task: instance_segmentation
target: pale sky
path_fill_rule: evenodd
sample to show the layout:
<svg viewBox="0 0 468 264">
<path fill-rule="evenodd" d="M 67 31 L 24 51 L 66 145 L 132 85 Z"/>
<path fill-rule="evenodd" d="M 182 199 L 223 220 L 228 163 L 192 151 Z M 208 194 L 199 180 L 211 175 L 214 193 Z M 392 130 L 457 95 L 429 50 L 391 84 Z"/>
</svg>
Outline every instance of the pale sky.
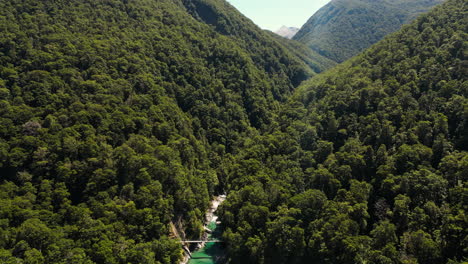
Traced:
<svg viewBox="0 0 468 264">
<path fill-rule="evenodd" d="M 227 0 L 246 16 L 263 29 L 268 29 L 272 31 L 275 31 L 283 25 L 287 26 L 300 28 L 315 12 L 329 2 L 331 0 Z"/>
</svg>

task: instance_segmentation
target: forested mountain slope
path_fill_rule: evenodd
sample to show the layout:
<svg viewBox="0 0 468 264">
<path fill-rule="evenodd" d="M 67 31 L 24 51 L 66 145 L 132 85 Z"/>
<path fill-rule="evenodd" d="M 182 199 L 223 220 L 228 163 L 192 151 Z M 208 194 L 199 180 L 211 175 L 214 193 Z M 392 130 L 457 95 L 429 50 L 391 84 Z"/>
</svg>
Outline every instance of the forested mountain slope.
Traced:
<svg viewBox="0 0 468 264">
<path fill-rule="evenodd" d="M 342 62 L 356 55 L 360 52 L 382 39 L 386 35 L 399 29 L 402 25 L 410 22 L 418 15 L 429 10 L 433 6 L 444 1 L 442 0 L 333 0 L 328 4 L 322 8 L 308 20 L 293 38 L 307 45 L 320 54 L 337 62 Z"/>
<path fill-rule="evenodd" d="M 203 230 L 204 212 L 212 195 L 224 188 L 223 163 L 235 150 L 238 139 L 271 122 L 279 105 L 299 83 L 314 72 L 303 62 L 223 1 L 135 0 L 5 0 L 0 2 L 0 263 L 81 263 L 177 263 L 181 252 L 180 243 L 168 238 L 170 221 L 179 225 L 188 238 L 198 238 Z"/>
<path fill-rule="evenodd" d="M 331 68 L 337 65 L 337 63 L 319 54 L 305 45 L 300 42 L 282 37 L 270 31 L 267 31 L 276 41 L 291 53 L 295 55 L 299 58 L 311 68 L 314 72 L 319 73 Z"/>
<path fill-rule="evenodd" d="M 245 139 L 242 145 L 242 152 L 237 155 L 227 173 L 230 192 L 221 209 L 221 218 L 225 228 L 224 236 L 232 263 L 324 263 L 337 264 L 360 263 L 418 263 L 423 264 L 466 263 L 468 254 L 467 225 L 466 219 L 468 172 L 468 85 L 466 68 L 468 9 L 465 0 L 449 0 L 355 58 L 305 83 L 288 103 L 284 105 L 278 118 L 263 135 Z"/>
<path fill-rule="evenodd" d="M 301 57 L 294 56 L 294 53 L 289 53 L 282 47 L 274 42 L 270 36 L 263 30 L 259 28 L 250 20 L 244 16 L 226 1 L 222 0 L 182 0 L 188 11 L 193 17 L 202 22 L 212 26 L 215 31 L 223 35 L 228 36 L 230 40 L 247 52 L 255 64 L 263 67 L 265 71 L 276 74 L 270 74 L 269 78 L 276 79 L 276 75 L 281 75 L 281 77 L 288 77 L 291 83 L 296 86 L 309 77 L 314 74 L 314 70 L 308 68 Z M 287 83 L 282 83 L 279 79 L 276 83 L 282 85 L 291 86 Z M 286 96 L 288 93 L 281 92 L 281 96 Z"/>
</svg>

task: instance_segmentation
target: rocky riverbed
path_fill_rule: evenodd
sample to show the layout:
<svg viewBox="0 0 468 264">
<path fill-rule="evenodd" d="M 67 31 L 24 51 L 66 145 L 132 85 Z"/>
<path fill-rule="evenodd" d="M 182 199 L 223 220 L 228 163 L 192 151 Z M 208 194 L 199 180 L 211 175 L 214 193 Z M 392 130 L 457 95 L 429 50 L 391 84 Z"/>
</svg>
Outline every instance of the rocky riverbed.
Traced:
<svg viewBox="0 0 468 264">
<path fill-rule="evenodd" d="M 195 251 L 189 254 L 188 251 L 182 264 L 206 264 L 217 263 L 223 256 L 222 248 L 220 243 L 206 242 L 198 243 Z M 205 218 L 205 232 L 202 239 L 207 241 L 212 240 L 219 239 L 220 232 L 218 228 L 220 224 L 218 217 L 215 213 L 221 203 L 225 201 L 227 195 L 221 195 L 219 196 L 215 196 L 211 203 L 211 207 L 207 210 Z"/>
</svg>

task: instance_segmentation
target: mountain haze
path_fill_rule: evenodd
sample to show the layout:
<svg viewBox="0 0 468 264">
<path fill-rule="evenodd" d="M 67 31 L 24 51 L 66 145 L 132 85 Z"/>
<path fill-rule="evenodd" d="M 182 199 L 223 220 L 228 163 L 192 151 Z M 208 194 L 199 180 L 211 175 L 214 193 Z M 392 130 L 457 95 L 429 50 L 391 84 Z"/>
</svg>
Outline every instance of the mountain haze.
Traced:
<svg viewBox="0 0 468 264">
<path fill-rule="evenodd" d="M 397 30 L 404 24 L 408 23 L 414 19 L 417 15 L 427 11 L 432 7 L 443 2 L 443 0 L 333 0 L 314 14 L 302 27 L 293 38 L 305 44 L 320 54 L 337 62 L 342 62 L 356 55 L 381 39 L 388 34 Z"/>
<path fill-rule="evenodd" d="M 292 54 L 299 58 L 311 68 L 314 72 L 319 73 L 331 68 L 337 64 L 337 63 L 319 54 L 305 45 L 297 41 L 290 39 L 285 38 L 280 36 L 273 32 L 267 31 L 272 37 L 275 40 L 282 46 Z"/>
<path fill-rule="evenodd" d="M 281 28 L 274 32 L 278 35 L 284 37 L 288 39 L 292 39 L 294 36 L 299 30 L 299 28 L 294 27 L 290 27 L 282 26 Z"/>
</svg>

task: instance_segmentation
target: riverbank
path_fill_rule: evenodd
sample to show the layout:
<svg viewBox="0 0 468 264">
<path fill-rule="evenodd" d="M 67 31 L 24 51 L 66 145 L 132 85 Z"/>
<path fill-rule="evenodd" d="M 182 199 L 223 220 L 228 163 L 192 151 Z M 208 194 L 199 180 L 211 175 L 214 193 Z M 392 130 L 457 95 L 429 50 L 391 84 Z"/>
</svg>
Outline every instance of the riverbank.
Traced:
<svg viewBox="0 0 468 264">
<path fill-rule="evenodd" d="M 198 243 L 195 251 L 191 253 L 186 252 L 182 264 L 213 264 L 217 262 L 223 255 L 222 247 L 220 243 L 206 242 Z M 218 208 L 226 199 L 226 195 L 222 195 L 218 196 L 215 196 L 211 202 L 211 206 L 207 211 L 205 215 L 205 232 L 202 239 L 207 241 L 216 239 L 220 239 L 221 232 L 219 229 L 220 222 L 218 221 L 218 217 L 215 213 Z"/>
</svg>

